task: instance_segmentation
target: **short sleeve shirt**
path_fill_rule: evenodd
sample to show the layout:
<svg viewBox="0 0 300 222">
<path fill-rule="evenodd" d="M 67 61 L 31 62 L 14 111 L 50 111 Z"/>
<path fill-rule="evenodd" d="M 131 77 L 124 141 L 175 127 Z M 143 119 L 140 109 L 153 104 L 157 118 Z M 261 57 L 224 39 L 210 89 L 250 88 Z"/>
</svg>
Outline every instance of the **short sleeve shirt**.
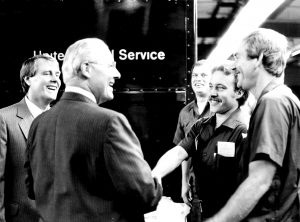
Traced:
<svg viewBox="0 0 300 222">
<path fill-rule="evenodd" d="M 186 135 L 194 124 L 199 118 L 205 117 L 210 115 L 210 110 L 208 101 L 202 113 L 201 114 L 198 112 L 198 108 L 195 100 L 194 100 L 188 104 L 180 111 L 176 129 L 173 141 L 173 143 L 177 145 Z"/>
<path fill-rule="evenodd" d="M 262 159 L 273 162 L 278 167 L 274 177 L 272 184 L 269 190 L 260 200 L 248 218 L 255 219 L 255 221 L 300 221 L 299 214 L 299 192 L 300 164 L 300 103 L 298 99 L 287 86 L 273 81 L 266 86 L 257 102 L 257 105 L 251 117 L 247 142 L 248 143 L 247 150 L 249 160 L 244 162 L 249 162 Z"/>
<path fill-rule="evenodd" d="M 196 188 L 199 199 L 202 200 L 202 206 L 203 210 L 202 214 L 204 218 L 210 217 L 221 209 L 221 208 L 226 202 L 237 187 L 238 161 L 241 155 L 242 149 L 240 149 L 240 145 L 243 139 L 243 134 L 246 135 L 247 129 L 246 130 L 247 121 L 244 117 L 243 112 L 239 108 L 231 114 L 231 115 L 221 126 L 215 129 L 216 123 L 216 116 L 214 115 L 210 117 L 203 118 L 196 122 L 188 134 L 179 144 L 179 146 L 183 147 L 192 158 L 192 162 L 196 180 Z M 229 156 L 229 157 L 222 155 L 220 149 L 222 148 L 219 142 L 223 142 L 233 148 L 233 156 Z"/>
</svg>

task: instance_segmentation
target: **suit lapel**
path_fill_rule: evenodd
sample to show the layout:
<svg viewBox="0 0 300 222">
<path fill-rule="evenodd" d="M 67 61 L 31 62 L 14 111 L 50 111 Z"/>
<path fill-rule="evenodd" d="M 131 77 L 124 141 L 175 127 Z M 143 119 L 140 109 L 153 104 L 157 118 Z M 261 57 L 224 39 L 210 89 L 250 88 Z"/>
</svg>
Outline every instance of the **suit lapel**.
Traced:
<svg viewBox="0 0 300 222">
<path fill-rule="evenodd" d="M 28 135 L 31 124 L 34 118 L 33 117 L 28 108 L 26 104 L 25 99 L 23 99 L 19 104 L 17 107 L 17 116 L 20 120 L 18 124 L 23 134 L 27 141 L 27 139 Z"/>
</svg>

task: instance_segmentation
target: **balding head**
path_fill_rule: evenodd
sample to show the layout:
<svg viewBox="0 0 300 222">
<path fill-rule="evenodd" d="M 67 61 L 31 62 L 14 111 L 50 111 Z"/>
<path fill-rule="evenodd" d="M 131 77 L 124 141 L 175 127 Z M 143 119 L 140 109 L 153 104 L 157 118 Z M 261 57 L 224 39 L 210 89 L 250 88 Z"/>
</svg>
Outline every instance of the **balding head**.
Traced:
<svg viewBox="0 0 300 222">
<path fill-rule="evenodd" d="M 62 68 L 63 76 L 64 81 L 67 87 L 70 86 L 74 86 L 79 87 L 83 89 L 92 93 L 95 97 L 98 104 L 102 103 L 109 100 L 113 99 L 113 86 L 115 82 L 115 79 L 119 79 L 121 75 L 116 68 L 116 64 L 114 60 L 113 56 L 108 47 L 102 40 L 95 38 L 86 38 L 88 39 L 83 39 L 76 42 L 69 47 L 66 52 Z"/>
<path fill-rule="evenodd" d="M 101 40 L 97 38 L 88 38 L 80 40 L 69 46 L 65 54 L 63 65 L 62 64 L 63 79 L 67 86 L 69 80 L 75 77 L 77 77 L 80 71 L 80 67 L 83 62 L 89 61 L 93 61 L 97 60 L 97 62 L 101 63 L 102 59 L 104 64 L 108 59 L 113 60 L 112 55 L 107 45 Z"/>
</svg>

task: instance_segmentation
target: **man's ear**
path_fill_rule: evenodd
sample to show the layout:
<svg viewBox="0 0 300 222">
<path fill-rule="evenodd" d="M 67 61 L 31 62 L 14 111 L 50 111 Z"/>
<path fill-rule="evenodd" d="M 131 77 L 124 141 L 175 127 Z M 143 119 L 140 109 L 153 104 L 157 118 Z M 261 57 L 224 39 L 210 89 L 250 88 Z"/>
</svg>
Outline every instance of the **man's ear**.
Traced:
<svg viewBox="0 0 300 222">
<path fill-rule="evenodd" d="M 29 87 L 31 84 L 30 78 L 32 77 L 26 76 L 23 78 L 25 82 Z"/>
<path fill-rule="evenodd" d="M 263 59 L 263 53 L 262 53 L 258 56 L 257 61 L 257 68 L 259 65 L 263 65 L 262 61 Z"/>
<path fill-rule="evenodd" d="M 88 78 L 86 79 L 90 78 L 91 74 L 91 65 L 87 62 L 82 62 L 80 65 L 80 69 L 79 71 L 83 77 L 84 78 Z"/>
<path fill-rule="evenodd" d="M 237 99 L 241 98 L 244 94 L 244 90 L 240 89 L 239 89 L 235 91 L 236 97 Z"/>
</svg>

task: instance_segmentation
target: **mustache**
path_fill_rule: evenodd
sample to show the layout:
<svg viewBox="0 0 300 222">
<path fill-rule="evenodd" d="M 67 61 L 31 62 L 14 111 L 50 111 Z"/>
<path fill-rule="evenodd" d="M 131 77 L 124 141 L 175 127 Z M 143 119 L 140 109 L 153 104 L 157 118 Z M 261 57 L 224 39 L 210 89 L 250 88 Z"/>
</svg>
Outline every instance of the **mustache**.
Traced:
<svg viewBox="0 0 300 222">
<path fill-rule="evenodd" d="M 217 97 L 211 96 L 209 97 L 209 101 L 223 102 L 222 101 L 222 100 Z"/>
</svg>

